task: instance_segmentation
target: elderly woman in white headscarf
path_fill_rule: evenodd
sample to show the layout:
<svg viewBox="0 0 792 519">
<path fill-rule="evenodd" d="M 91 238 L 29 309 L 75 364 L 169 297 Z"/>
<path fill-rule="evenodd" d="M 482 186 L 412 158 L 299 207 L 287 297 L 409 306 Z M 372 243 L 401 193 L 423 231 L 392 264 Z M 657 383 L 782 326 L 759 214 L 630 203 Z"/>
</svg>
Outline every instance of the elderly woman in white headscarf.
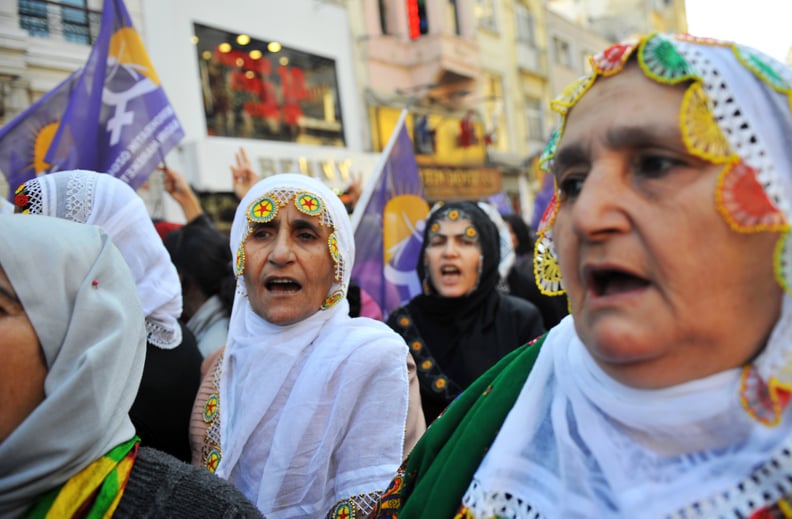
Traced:
<svg viewBox="0 0 792 519">
<path fill-rule="evenodd" d="M 592 72 L 568 87 L 552 105 L 563 119 L 542 160 L 556 182 L 556 196 L 544 216 L 534 258 L 537 277 L 545 294 L 567 293 L 572 313 L 537 342 L 512 354 L 473 384 L 419 442 L 374 517 L 530 517 L 534 518 L 789 517 L 792 492 L 792 241 L 792 112 L 792 69 L 755 50 L 738 44 L 686 35 L 654 34 L 613 46 L 591 58 Z"/>
<path fill-rule="evenodd" d="M 318 180 L 299 174 L 279 174 L 258 182 L 241 201 L 234 219 L 230 239 L 238 282 L 226 349 L 214 369 L 210 369 L 211 390 L 198 396 L 196 404 L 207 427 L 199 434 L 193 433 L 196 461 L 236 484 L 269 518 L 292 517 L 353 516 L 367 513 L 423 427 L 420 406 L 411 406 L 408 418 L 409 385 L 406 361 L 408 352 L 404 341 L 383 323 L 366 318 L 349 318 L 346 297 L 354 255 L 354 238 L 348 215 L 339 197 Z"/>
<path fill-rule="evenodd" d="M 182 310 L 181 285 L 175 266 L 157 233 L 143 201 L 132 188 L 122 181 L 109 175 L 83 170 L 73 170 L 44 175 L 20 185 L 14 199 L 19 212 L 30 214 L 40 214 L 102 227 L 121 252 L 133 275 L 146 318 L 147 346 L 146 363 L 140 389 L 131 413 L 132 419 L 144 444 L 167 452 L 184 461 L 190 461 L 189 420 L 193 401 L 200 382 L 200 366 L 202 358 L 192 335 L 178 320 Z"/>
<path fill-rule="evenodd" d="M 28 517 L 260 517 L 258 511 L 231 484 L 159 451 L 141 446 L 128 414 L 143 373 L 146 338 L 144 317 L 131 274 L 122 256 L 105 233 L 97 227 L 41 216 L 0 215 L 0 358 L 0 499 L 0 516 L 5 518 Z"/>
</svg>

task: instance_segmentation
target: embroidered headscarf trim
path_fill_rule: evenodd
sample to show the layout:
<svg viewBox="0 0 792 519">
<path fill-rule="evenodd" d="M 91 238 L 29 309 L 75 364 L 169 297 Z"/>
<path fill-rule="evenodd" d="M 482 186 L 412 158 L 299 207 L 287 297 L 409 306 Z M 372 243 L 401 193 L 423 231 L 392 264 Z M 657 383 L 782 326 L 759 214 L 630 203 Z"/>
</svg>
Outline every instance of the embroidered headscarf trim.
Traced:
<svg viewBox="0 0 792 519">
<path fill-rule="evenodd" d="M 556 150 L 563 135 L 567 114 L 600 76 L 610 76 L 623 70 L 631 55 L 636 54 L 638 64 L 646 77 L 663 84 L 689 83 L 680 107 L 680 128 L 684 144 L 691 154 L 723 167 L 717 181 L 714 196 L 717 208 L 727 224 L 737 233 L 782 232 L 778 240 L 773 262 L 776 279 L 786 292 L 784 310 L 765 349 L 744 371 L 740 394 L 742 405 L 751 417 L 767 426 L 778 425 L 792 386 L 792 353 L 784 346 L 792 334 L 784 319 L 792 319 L 792 241 L 789 222 L 792 205 L 789 192 L 792 187 L 784 137 L 792 127 L 790 104 L 792 97 L 792 69 L 751 48 L 717 40 L 684 35 L 652 34 L 639 40 L 617 44 L 591 58 L 593 73 L 574 82 L 550 106 L 562 116 L 561 128 L 553 134 L 540 160 L 540 168 L 551 173 Z M 540 224 L 534 259 L 535 278 L 541 291 L 549 296 L 565 293 L 553 241 L 552 228 L 559 205 L 557 195 L 549 204 Z M 745 105 L 748 94 L 753 98 Z"/>
<path fill-rule="evenodd" d="M 680 109 L 680 127 L 685 145 L 691 154 L 724 167 L 715 194 L 718 209 L 730 227 L 739 232 L 779 231 L 789 228 L 790 202 L 783 196 L 776 168 L 755 125 L 742 109 L 732 88 L 707 55 L 708 49 L 730 48 L 738 62 L 764 84 L 787 97 L 787 110 L 792 96 L 792 70 L 760 52 L 750 48 L 710 38 L 699 38 L 689 35 L 652 34 L 637 40 L 631 40 L 614 45 L 591 58 L 592 73 L 573 82 L 551 104 L 551 108 L 562 116 L 561 126 L 551 137 L 539 161 L 540 168 L 547 173 L 552 172 L 554 157 L 563 134 L 568 113 L 600 76 L 610 76 L 620 72 L 634 53 L 640 68 L 649 79 L 668 85 L 690 82 Z M 546 210 L 538 231 L 534 269 L 538 287 L 546 295 L 559 295 L 565 293 L 550 232 L 559 206 L 556 197 Z M 788 290 L 792 283 L 789 270 L 777 268 L 776 277 L 786 280 L 781 284 Z"/>
<path fill-rule="evenodd" d="M 245 267 L 245 242 L 255 224 L 269 222 L 276 218 L 280 209 L 291 203 L 302 213 L 318 220 L 319 225 L 331 229 L 328 239 L 328 252 L 334 264 L 334 277 L 335 283 L 321 306 L 322 311 L 334 306 L 345 297 L 350 274 L 348 265 L 350 262 L 340 248 L 334 220 L 327 204 L 320 194 L 311 192 L 303 187 L 277 187 L 256 197 L 247 205 L 246 214 L 248 224 L 241 237 L 235 254 L 234 271 L 238 278 L 243 275 Z M 238 283 L 238 290 L 244 290 L 242 284 Z"/>
</svg>

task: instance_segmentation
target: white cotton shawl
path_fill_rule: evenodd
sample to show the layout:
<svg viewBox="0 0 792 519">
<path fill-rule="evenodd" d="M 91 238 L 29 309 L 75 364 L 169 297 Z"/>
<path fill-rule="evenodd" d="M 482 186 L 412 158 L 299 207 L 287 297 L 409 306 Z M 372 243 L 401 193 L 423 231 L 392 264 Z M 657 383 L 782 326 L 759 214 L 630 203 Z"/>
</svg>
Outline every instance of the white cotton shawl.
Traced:
<svg viewBox="0 0 792 519">
<path fill-rule="evenodd" d="M 732 489 L 749 476 L 754 468 L 789 443 L 790 414 L 788 409 L 779 426 L 773 428 L 757 425 L 744 410 L 739 400 L 740 368 L 660 390 L 639 390 L 619 384 L 598 367 L 576 335 L 573 318 L 569 315 L 549 333 L 528 379 L 493 444 L 474 477 L 479 495 L 505 492 L 521 499 L 547 518 L 606 517 L 668 517 L 693 503 Z M 786 347 L 782 334 L 775 331 L 766 350 L 770 351 Z M 782 320 L 792 318 L 792 300 L 786 296 Z M 710 516 L 720 516 L 712 509 Z"/>
<path fill-rule="evenodd" d="M 253 312 L 244 289 L 244 279 L 239 276 L 220 382 L 221 460 L 216 473 L 230 480 L 271 519 L 282 517 L 323 517 L 337 501 L 361 494 L 384 490 L 401 462 L 407 412 L 409 386 L 406 365 L 407 348 L 403 340 L 385 324 L 366 318 L 349 318 L 346 299 L 326 310 L 320 310 L 297 324 L 282 326 L 271 324 Z M 240 203 L 232 226 L 230 244 L 233 255 L 248 234 L 247 208 L 253 200 L 276 189 L 300 189 L 319 196 L 328 208 L 338 239 L 338 248 L 344 263 L 342 280 L 334 284 L 329 293 L 348 288 L 354 254 L 354 237 L 348 216 L 339 198 L 318 180 L 302 175 L 281 173 L 258 182 Z"/>
<path fill-rule="evenodd" d="M 776 426 L 766 426 L 752 419 L 741 404 L 741 371 L 740 367 L 661 390 L 639 390 L 619 384 L 599 368 L 576 334 L 573 317 L 568 317 L 548 334 L 533 370 L 476 475 L 465 500 L 506 492 L 530 504 L 545 517 L 750 517 L 758 503 L 780 499 L 790 486 L 785 474 L 791 474 L 790 456 L 778 454 L 792 447 L 792 411 L 788 404 Z M 763 190 L 792 222 L 792 147 L 788 146 L 792 128 L 788 95 L 769 86 L 771 79 L 792 86 L 792 70 L 751 49 L 712 41 L 701 42 L 670 37 L 667 41 L 693 68 L 711 100 L 712 115 L 733 148 L 756 171 Z M 785 294 L 780 316 L 764 349 L 750 364 L 766 384 L 792 385 L 792 296 Z M 762 478 L 780 477 L 775 484 L 751 485 L 750 474 L 772 458 L 775 475 L 763 469 Z M 766 76 L 764 80 L 746 68 L 746 62 Z M 787 246 L 782 252 L 788 266 L 791 252 Z M 748 484 L 738 491 L 737 485 L 748 479 Z"/>
<path fill-rule="evenodd" d="M 0 214 L 13 214 L 15 206 L 7 200 L 0 198 Z"/>
<path fill-rule="evenodd" d="M 117 445 L 134 437 L 135 430 L 128 416 L 141 379 L 145 357 L 145 330 L 143 313 L 135 295 L 135 285 L 120 253 L 101 229 L 44 216 L 0 215 L 0 263 L 31 321 L 46 359 L 45 399 L 0 445 L 0 517 L 15 517 L 23 513 L 39 495 L 58 486 Z"/>
<path fill-rule="evenodd" d="M 178 274 L 162 241 L 157 233 L 143 201 L 129 185 L 111 175 L 82 170 L 55 172 L 24 183 L 31 200 L 30 213 L 47 215 L 83 223 L 98 225 L 104 229 L 121 252 L 133 275 L 145 315 L 149 343 L 163 349 L 172 349 L 182 343 L 181 327 L 177 323 L 182 311 L 181 285 Z"/>
</svg>

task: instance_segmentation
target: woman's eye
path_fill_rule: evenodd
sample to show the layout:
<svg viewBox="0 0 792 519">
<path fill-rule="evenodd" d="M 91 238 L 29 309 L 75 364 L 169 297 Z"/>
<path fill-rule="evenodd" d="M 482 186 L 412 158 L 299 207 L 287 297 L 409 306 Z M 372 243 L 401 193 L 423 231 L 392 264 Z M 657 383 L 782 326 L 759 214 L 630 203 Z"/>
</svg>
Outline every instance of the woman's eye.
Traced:
<svg viewBox="0 0 792 519">
<path fill-rule="evenodd" d="M 312 233 L 308 232 L 302 232 L 298 234 L 298 237 L 302 240 L 308 241 L 311 240 L 315 239 L 316 237 L 317 236 Z"/>
<path fill-rule="evenodd" d="M 574 198 L 578 196 L 582 190 L 585 179 L 585 177 L 576 175 L 570 175 L 559 181 L 559 190 L 560 200 L 563 201 L 569 198 Z"/>
<path fill-rule="evenodd" d="M 645 177 L 654 178 L 662 177 L 675 167 L 684 163 L 681 160 L 674 158 L 662 156 L 651 155 L 638 158 L 635 170 L 637 174 Z"/>
<path fill-rule="evenodd" d="M 251 234 L 252 237 L 258 240 L 266 239 L 272 234 L 270 229 L 264 228 L 257 228 L 252 231 Z"/>
</svg>

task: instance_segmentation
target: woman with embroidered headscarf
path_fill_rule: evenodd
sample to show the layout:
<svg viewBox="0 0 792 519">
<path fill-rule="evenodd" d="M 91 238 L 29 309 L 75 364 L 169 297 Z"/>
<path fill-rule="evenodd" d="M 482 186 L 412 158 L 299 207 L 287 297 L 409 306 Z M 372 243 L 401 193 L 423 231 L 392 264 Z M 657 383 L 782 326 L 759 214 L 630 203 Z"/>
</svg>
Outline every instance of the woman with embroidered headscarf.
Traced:
<svg viewBox="0 0 792 519">
<path fill-rule="evenodd" d="M 0 365 L 0 516 L 5 518 L 74 517 L 261 517 L 255 507 L 227 482 L 154 449 L 141 446 L 128 414 L 143 374 L 147 331 L 134 282 L 123 257 L 105 233 L 97 227 L 41 216 L 0 215 L 0 356 L 4 360 Z"/>
<path fill-rule="evenodd" d="M 610 47 L 590 60 L 594 71 L 567 88 L 551 106 L 562 115 L 561 129 L 551 139 L 542 162 L 556 180 L 556 194 L 543 219 L 535 255 L 537 277 L 545 293 L 567 292 L 572 313 L 534 344 L 514 352 L 473 384 L 418 443 L 374 517 L 597 517 L 787 517 L 792 486 L 792 336 L 790 220 L 792 216 L 792 113 L 792 69 L 759 52 L 738 44 L 684 35 L 655 34 Z"/>
<path fill-rule="evenodd" d="M 18 187 L 14 200 L 19 212 L 30 214 L 40 214 L 102 227 L 121 252 L 133 275 L 146 318 L 147 342 L 146 364 L 139 391 L 131 412 L 132 420 L 144 445 L 165 451 L 184 461 L 190 461 L 189 422 L 192 406 L 200 381 L 200 367 L 202 358 L 192 334 L 178 320 L 182 310 L 181 286 L 176 269 L 156 231 L 143 201 L 128 184 L 110 175 L 81 170 L 75 170 L 49 174 L 30 180 Z"/>
<path fill-rule="evenodd" d="M 544 332 L 540 314 L 533 304 L 498 291 L 501 242 L 500 232 L 486 211 L 473 202 L 450 202 L 436 208 L 427 218 L 417 269 L 424 293 L 414 297 L 407 305 L 394 310 L 386 322 L 405 339 L 417 364 L 423 410 L 427 423 L 431 423 L 454 399 L 478 377 L 505 355 Z"/>
<path fill-rule="evenodd" d="M 269 518 L 292 517 L 356 517 L 367 514 L 424 427 L 419 405 L 411 405 L 407 368 L 408 350 L 403 340 L 383 323 L 368 318 L 350 318 L 346 296 L 354 258 L 354 239 L 351 223 L 341 200 L 319 180 L 298 174 L 278 174 L 257 182 L 241 201 L 232 224 L 230 240 L 238 282 L 226 347 L 204 380 L 195 407 L 206 427 L 193 429 L 194 461 L 234 483 Z"/>
</svg>

